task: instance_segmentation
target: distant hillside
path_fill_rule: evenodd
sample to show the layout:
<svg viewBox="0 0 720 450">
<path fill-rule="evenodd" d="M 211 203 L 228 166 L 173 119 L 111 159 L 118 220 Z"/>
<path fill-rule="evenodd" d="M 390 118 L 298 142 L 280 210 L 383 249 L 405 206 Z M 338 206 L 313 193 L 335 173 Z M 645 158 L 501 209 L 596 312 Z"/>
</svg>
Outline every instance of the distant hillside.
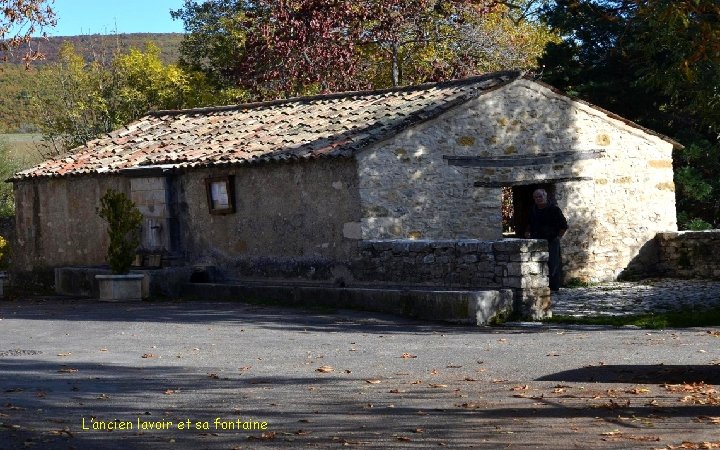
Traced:
<svg viewBox="0 0 720 450">
<path fill-rule="evenodd" d="M 71 36 L 32 40 L 32 49 L 38 49 L 46 55 L 46 60 L 34 61 L 28 72 L 20 60 L 21 55 L 15 55 L 15 59 L 5 63 L 0 63 L 0 133 L 34 133 L 36 129 L 30 116 L 29 105 L 30 96 L 35 87 L 35 69 L 57 61 L 59 51 L 63 43 L 70 42 L 75 46 L 77 52 L 83 55 L 87 61 L 97 60 L 109 62 L 118 50 L 125 51 L 131 47 L 143 48 L 147 42 L 153 42 L 160 48 L 162 61 L 167 64 L 177 62 L 179 55 L 179 46 L 184 34 L 178 33 L 138 33 L 134 34 Z"/>
<path fill-rule="evenodd" d="M 183 33 L 133 33 L 131 34 L 103 35 L 97 34 L 89 35 L 52 37 L 45 39 L 36 38 L 31 41 L 31 48 L 37 49 L 46 56 L 45 60 L 32 63 L 41 65 L 57 61 L 58 54 L 63 43 L 68 42 L 72 43 L 78 52 L 84 56 L 86 60 L 107 59 L 118 50 L 125 51 L 131 47 L 142 49 L 147 42 L 154 42 L 161 50 L 161 58 L 164 63 L 176 63 L 179 56 L 179 48 Z M 21 63 L 22 55 L 19 51 L 11 62 Z"/>
</svg>

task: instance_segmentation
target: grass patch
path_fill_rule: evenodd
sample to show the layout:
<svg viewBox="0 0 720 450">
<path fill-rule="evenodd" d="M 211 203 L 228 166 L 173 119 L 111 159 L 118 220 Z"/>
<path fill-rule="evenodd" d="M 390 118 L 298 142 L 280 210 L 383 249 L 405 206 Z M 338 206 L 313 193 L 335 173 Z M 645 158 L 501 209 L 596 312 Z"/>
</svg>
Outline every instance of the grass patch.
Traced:
<svg viewBox="0 0 720 450">
<path fill-rule="evenodd" d="M 590 282 L 582 279 L 576 278 L 572 278 L 566 282 L 562 287 L 571 289 L 576 288 L 587 288 L 595 286 L 599 284 L 595 282 Z"/>
<path fill-rule="evenodd" d="M 655 329 L 712 326 L 720 326 L 720 308 L 705 310 L 681 311 L 635 315 L 619 316 L 599 316 L 587 317 L 555 316 L 542 322 L 549 323 L 587 325 L 605 325 L 621 327 L 622 326 L 632 325 L 647 329 Z"/>
</svg>

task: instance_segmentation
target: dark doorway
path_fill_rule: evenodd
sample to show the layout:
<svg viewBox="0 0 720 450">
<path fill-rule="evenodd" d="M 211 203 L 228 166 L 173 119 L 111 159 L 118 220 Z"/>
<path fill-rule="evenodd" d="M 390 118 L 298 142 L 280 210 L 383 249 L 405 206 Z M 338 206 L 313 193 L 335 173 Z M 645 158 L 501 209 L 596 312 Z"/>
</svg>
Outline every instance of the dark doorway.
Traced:
<svg viewBox="0 0 720 450">
<path fill-rule="evenodd" d="M 529 221 L 529 214 L 534 203 L 532 193 L 537 189 L 541 188 L 546 190 L 548 194 L 548 202 L 551 204 L 556 204 L 555 198 L 556 188 L 554 183 L 539 183 L 538 184 L 511 186 L 513 187 L 503 188 L 503 230 L 505 236 L 512 236 L 520 238 L 524 238 L 524 234 Z"/>
</svg>

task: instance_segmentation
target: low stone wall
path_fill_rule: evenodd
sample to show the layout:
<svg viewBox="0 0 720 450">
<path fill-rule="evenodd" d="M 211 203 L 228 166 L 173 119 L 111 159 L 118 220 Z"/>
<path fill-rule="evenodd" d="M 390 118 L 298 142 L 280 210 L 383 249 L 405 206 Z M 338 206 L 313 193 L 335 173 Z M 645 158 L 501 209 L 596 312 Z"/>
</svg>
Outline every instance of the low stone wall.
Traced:
<svg viewBox="0 0 720 450">
<path fill-rule="evenodd" d="M 720 279 L 720 228 L 715 230 L 699 231 L 668 232 L 658 233 L 656 239 L 658 250 L 657 272 L 660 276 L 686 278 Z"/>
<path fill-rule="evenodd" d="M 497 241 L 461 240 L 368 240 L 360 243 L 360 257 L 351 270 L 356 280 L 398 285 L 441 287 L 449 289 L 512 289 L 514 294 L 515 312 L 526 318 L 541 319 L 550 315 L 550 293 L 548 284 L 547 253 L 547 242 L 543 240 L 506 239 Z"/>
</svg>

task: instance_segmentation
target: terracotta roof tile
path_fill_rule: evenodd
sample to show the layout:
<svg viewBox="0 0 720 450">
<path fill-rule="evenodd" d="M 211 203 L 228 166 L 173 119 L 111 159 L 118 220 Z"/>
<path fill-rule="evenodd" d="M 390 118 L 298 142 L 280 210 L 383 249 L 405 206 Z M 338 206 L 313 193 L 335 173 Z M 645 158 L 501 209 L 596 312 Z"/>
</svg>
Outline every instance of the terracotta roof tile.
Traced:
<svg viewBox="0 0 720 450">
<path fill-rule="evenodd" d="M 377 91 L 343 93 L 222 107 L 154 112 L 124 127 L 74 150 L 72 155 L 46 161 L 35 167 L 14 175 L 14 180 L 37 177 L 47 177 L 99 173 L 116 173 L 126 169 L 156 165 L 175 167 L 194 167 L 347 156 L 364 147 L 412 125 L 436 116 L 487 91 L 506 84 L 521 76 L 516 72 L 499 72 L 482 76 L 448 82 Z"/>
</svg>

